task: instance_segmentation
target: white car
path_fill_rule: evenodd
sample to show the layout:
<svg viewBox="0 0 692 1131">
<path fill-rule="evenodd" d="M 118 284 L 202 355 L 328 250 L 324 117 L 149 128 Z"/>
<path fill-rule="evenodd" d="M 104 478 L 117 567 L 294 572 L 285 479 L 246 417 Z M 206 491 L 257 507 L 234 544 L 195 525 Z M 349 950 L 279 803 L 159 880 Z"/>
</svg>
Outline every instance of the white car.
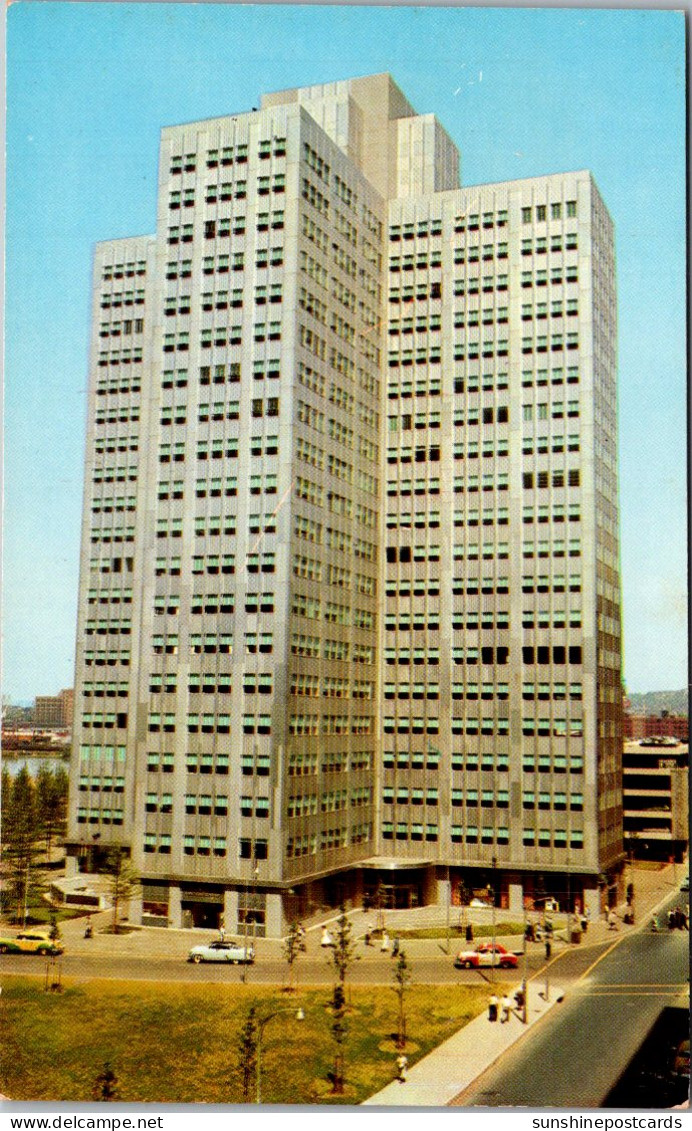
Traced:
<svg viewBox="0 0 692 1131">
<path fill-rule="evenodd" d="M 197 964 L 204 962 L 222 962 L 236 964 L 253 964 L 255 955 L 253 946 L 245 946 L 238 942 L 231 940 L 215 940 L 207 944 L 195 946 L 189 952 L 188 961 Z"/>
</svg>

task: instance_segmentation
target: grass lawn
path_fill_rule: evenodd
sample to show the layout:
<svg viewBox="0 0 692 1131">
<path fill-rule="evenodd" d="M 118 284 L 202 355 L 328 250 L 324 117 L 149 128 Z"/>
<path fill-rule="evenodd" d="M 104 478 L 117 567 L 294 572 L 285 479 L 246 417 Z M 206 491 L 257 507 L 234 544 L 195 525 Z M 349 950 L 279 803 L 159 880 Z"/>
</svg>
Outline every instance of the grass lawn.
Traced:
<svg viewBox="0 0 692 1131">
<path fill-rule="evenodd" d="M 264 1104 L 359 1103 L 393 1079 L 396 1055 L 392 1038 L 396 1027 L 397 999 L 391 987 L 371 986 L 347 987 L 349 1035 L 346 1046 L 346 1094 L 333 1098 L 328 1080 L 335 1048 L 330 1031 L 331 1016 L 326 1007 L 332 987 L 303 987 L 290 996 L 273 987 L 242 985 L 65 980 L 63 993 L 45 993 L 42 978 L 5 974 L 0 1002 L 3 1043 L 0 1091 L 14 1100 L 83 1102 L 92 1100 L 92 1086 L 105 1061 L 109 1061 L 118 1079 L 118 1097 L 121 1102 L 241 1103 L 242 1094 L 238 1065 L 238 1035 L 252 1004 L 261 1018 L 278 1008 L 291 1011 L 267 1023 L 262 1048 L 262 1091 Z M 412 1064 L 484 1010 L 491 987 L 485 985 L 411 986 L 406 992 L 407 1056 Z M 300 1005 L 306 1014 L 301 1023 L 292 1014 Z"/>
</svg>

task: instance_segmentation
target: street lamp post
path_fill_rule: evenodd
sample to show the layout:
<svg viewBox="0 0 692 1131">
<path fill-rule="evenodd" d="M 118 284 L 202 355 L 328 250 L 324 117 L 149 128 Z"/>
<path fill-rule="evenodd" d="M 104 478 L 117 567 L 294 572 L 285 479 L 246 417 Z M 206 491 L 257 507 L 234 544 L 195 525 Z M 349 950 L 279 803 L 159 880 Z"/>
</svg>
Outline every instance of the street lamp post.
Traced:
<svg viewBox="0 0 692 1131">
<path fill-rule="evenodd" d="M 448 863 L 447 868 L 446 899 L 446 952 L 449 956 L 450 950 L 450 916 L 451 910 L 450 906 L 451 902 L 451 891 L 450 868 Z"/>
<path fill-rule="evenodd" d="M 523 908 L 524 916 L 523 970 L 523 980 L 522 984 L 523 1000 L 523 1014 L 522 1019 L 524 1024 L 527 1024 L 528 1014 L 528 932 L 527 909 L 525 899 Z"/>
<path fill-rule="evenodd" d="M 256 1104 L 260 1105 L 262 1101 L 261 1094 L 261 1069 L 262 1045 L 264 1030 L 267 1024 L 276 1017 L 281 1014 L 292 1013 L 297 1021 L 303 1021 L 306 1017 L 303 1009 L 300 1006 L 296 1011 L 290 1008 L 276 1010 L 258 1021 L 257 1036 L 256 1065 Z"/>
<path fill-rule="evenodd" d="M 492 945 L 493 965 L 491 968 L 494 972 L 496 955 L 495 951 L 496 943 L 496 894 L 495 890 L 497 859 L 494 854 L 492 857 L 492 883 L 491 887 L 492 899 Z"/>
</svg>

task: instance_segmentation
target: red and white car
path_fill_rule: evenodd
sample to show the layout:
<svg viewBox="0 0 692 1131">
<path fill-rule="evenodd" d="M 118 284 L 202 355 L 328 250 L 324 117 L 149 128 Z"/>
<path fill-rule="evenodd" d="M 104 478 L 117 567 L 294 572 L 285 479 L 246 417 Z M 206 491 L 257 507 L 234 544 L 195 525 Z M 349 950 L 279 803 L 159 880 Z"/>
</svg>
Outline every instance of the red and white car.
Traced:
<svg viewBox="0 0 692 1131">
<path fill-rule="evenodd" d="M 468 969 L 486 967 L 514 968 L 518 967 L 518 956 L 508 950 L 500 944 L 480 943 L 475 949 L 460 951 L 454 962 L 455 967 Z"/>
</svg>

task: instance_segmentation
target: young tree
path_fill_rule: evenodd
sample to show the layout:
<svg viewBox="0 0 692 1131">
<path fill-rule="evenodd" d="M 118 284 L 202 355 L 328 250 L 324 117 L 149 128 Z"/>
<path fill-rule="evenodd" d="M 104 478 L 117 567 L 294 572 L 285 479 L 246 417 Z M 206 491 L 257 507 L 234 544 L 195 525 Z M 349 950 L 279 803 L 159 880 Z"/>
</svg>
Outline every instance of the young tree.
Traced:
<svg viewBox="0 0 692 1131">
<path fill-rule="evenodd" d="M 102 1070 L 95 1079 L 92 1090 L 93 1099 L 98 1102 L 114 1102 L 119 1099 L 118 1086 L 118 1080 L 109 1062 L 105 1062 Z"/>
<path fill-rule="evenodd" d="M 332 1072 L 332 1093 L 336 1095 L 343 1095 L 345 1082 L 345 1045 L 348 1034 L 348 1026 L 345 1018 L 346 1004 L 344 988 L 342 983 L 338 983 L 334 986 L 330 1008 L 332 1013 L 331 1034 L 335 1044 L 334 1064 Z"/>
<path fill-rule="evenodd" d="M 49 937 L 51 941 L 56 942 L 60 940 L 61 936 L 60 928 L 54 913 L 51 913 L 50 918 Z"/>
<path fill-rule="evenodd" d="M 118 919 L 119 909 L 122 903 L 126 903 L 137 894 L 139 887 L 139 880 L 135 869 L 122 847 L 118 846 L 109 851 L 107 860 L 108 889 L 113 911 L 112 932 L 118 934 Z"/>
<path fill-rule="evenodd" d="M 331 949 L 331 957 L 338 974 L 340 985 L 345 986 L 348 970 L 354 959 L 356 947 L 352 937 L 352 927 L 347 915 L 343 903 L 340 908 L 340 913 L 337 923 L 333 947 Z"/>
<path fill-rule="evenodd" d="M 398 998 L 398 1014 L 396 1048 L 401 1049 L 405 1048 L 406 1042 L 406 1020 L 404 1006 L 405 993 L 411 980 L 411 968 L 406 958 L 405 952 L 401 950 L 393 974 L 394 986 L 392 987 Z"/>
<path fill-rule="evenodd" d="M 283 953 L 288 966 L 288 982 L 286 989 L 290 991 L 295 990 L 295 982 L 294 965 L 299 955 L 306 951 L 306 945 L 304 939 L 304 928 L 298 922 L 294 921 L 290 924 L 288 933 L 284 941 L 283 948 Z"/>
<path fill-rule="evenodd" d="M 256 1079 L 257 1064 L 258 1034 L 256 1014 L 254 1005 L 249 1010 L 246 1020 L 240 1034 L 238 1054 L 238 1073 L 240 1077 L 243 1097 L 243 1102 L 251 1102 Z"/>
</svg>

